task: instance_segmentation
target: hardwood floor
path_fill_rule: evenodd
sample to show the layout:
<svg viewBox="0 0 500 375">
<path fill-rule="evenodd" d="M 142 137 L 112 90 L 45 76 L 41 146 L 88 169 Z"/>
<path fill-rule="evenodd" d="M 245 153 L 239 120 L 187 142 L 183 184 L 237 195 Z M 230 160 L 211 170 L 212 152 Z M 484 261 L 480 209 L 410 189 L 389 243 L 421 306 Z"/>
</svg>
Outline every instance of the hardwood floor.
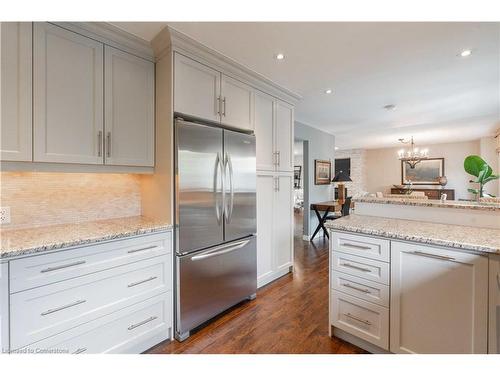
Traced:
<svg viewBox="0 0 500 375">
<path fill-rule="evenodd" d="M 294 354 L 307 353 L 339 353 L 343 354 L 356 353 L 365 353 L 363 350 L 341 340 L 331 339 L 328 335 L 328 241 L 319 235 L 313 243 L 302 240 L 302 224 L 300 215 L 296 215 L 294 246 L 295 246 L 295 271 L 258 290 L 256 300 L 241 303 L 208 323 L 183 343 L 175 341 L 160 344 L 146 352 L 151 354 L 170 353 L 218 353 L 222 354 L 235 353 L 290 353 Z"/>
</svg>

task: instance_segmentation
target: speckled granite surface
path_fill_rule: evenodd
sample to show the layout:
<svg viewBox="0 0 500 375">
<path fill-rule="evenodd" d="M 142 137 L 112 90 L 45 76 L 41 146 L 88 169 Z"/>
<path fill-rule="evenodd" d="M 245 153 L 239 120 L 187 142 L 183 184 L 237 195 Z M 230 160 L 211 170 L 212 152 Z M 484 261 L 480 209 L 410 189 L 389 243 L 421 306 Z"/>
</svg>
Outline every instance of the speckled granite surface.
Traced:
<svg viewBox="0 0 500 375">
<path fill-rule="evenodd" d="M 397 239 L 467 250 L 500 254 L 500 230 L 496 229 L 482 228 L 445 224 L 441 224 L 426 222 L 368 216 L 352 214 L 343 218 L 327 222 L 325 226 L 332 229 Z"/>
<path fill-rule="evenodd" d="M 73 246 L 92 244 L 109 240 L 130 237 L 136 235 L 144 234 L 162 231 L 171 229 L 171 225 L 145 218 L 141 216 L 95 221 L 76 224 L 70 224 L 56 225 L 26 229 L 11 230 L 3 229 L 0 232 L 0 259 L 37 253 Z"/>
<path fill-rule="evenodd" d="M 462 201 L 447 201 L 441 202 L 440 200 L 422 199 L 414 199 L 394 198 L 386 197 L 382 198 L 370 197 L 361 197 L 353 199 L 353 202 L 368 203 L 391 204 L 415 206 L 430 207 L 452 208 L 461 209 L 486 210 L 487 211 L 500 211 L 500 203 L 482 203 Z"/>
</svg>

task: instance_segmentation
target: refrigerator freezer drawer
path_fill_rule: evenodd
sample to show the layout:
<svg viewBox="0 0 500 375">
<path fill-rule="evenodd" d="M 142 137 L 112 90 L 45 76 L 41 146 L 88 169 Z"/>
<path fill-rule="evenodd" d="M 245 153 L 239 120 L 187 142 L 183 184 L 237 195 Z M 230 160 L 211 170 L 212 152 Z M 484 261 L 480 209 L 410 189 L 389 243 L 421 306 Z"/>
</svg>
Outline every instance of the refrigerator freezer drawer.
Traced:
<svg viewBox="0 0 500 375">
<path fill-rule="evenodd" d="M 182 256 L 177 256 L 178 282 L 177 281 L 176 329 L 178 334 L 182 335 L 239 302 L 252 295 L 256 292 L 256 237 L 252 236 L 243 239 L 224 244 L 202 251 Z"/>
</svg>

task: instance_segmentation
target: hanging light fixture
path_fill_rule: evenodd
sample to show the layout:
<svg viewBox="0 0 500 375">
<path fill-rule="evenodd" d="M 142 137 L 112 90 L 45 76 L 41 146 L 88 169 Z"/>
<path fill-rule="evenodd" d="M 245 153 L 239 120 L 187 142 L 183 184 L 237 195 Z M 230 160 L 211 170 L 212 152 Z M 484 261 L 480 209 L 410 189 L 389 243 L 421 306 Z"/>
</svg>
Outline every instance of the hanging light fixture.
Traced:
<svg viewBox="0 0 500 375">
<path fill-rule="evenodd" d="M 399 160 L 406 162 L 413 170 L 419 162 L 428 158 L 428 150 L 426 149 L 419 150 L 414 144 L 413 135 L 410 140 L 406 140 L 402 138 L 398 139 L 401 143 L 410 145 L 409 150 L 402 149 L 398 152 Z"/>
</svg>

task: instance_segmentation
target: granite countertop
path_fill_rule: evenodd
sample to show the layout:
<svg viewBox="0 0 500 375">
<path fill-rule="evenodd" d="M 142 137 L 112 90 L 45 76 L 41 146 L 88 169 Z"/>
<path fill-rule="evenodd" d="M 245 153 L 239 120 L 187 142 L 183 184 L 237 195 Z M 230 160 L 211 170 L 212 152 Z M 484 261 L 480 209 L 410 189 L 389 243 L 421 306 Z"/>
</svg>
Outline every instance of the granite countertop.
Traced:
<svg viewBox="0 0 500 375">
<path fill-rule="evenodd" d="M 378 217 L 352 214 L 336 220 L 328 221 L 325 226 L 331 229 L 384 237 L 395 239 L 411 241 L 433 245 L 442 246 L 465 250 L 500 254 L 500 229 L 482 228 L 448 224 L 441 224 L 428 222 Z"/>
<path fill-rule="evenodd" d="M 493 211 L 500 211 L 500 203 L 481 203 L 465 201 L 447 200 L 446 201 L 426 199 L 404 198 L 397 198 L 385 197 L 381 198 L 373 197 L 361 197 L 353 199 L 353 202 L 364 203 L 393 204 L 414 206 L 447 208 L 466 209 Z"/>
<path fill-rule="evenodd" d="M 119 239 L 144 234 L 168 230 L 171 229 L 171 225 L 163 222 L 159 222 L 140 216 L 105 220 L 93 221 L 75 224 L 65 224 L 23 229 L 4 229 L 0 230 L 0 259 L 32 254 L 74 246 L 93 244 L 114 239 Z"/>
</svg>

